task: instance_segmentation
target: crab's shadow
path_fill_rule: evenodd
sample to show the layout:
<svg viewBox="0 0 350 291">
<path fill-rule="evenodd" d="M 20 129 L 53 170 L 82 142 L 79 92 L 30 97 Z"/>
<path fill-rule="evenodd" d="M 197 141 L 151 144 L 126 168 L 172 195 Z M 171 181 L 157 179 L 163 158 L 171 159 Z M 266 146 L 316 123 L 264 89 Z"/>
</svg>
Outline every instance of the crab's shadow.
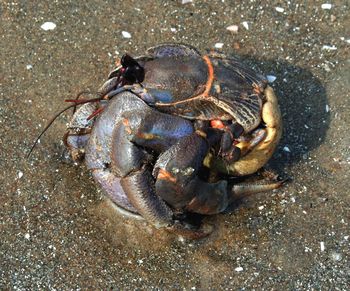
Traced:
<svg viewBox="0 0 350 291">
<path fill-rule="evenodd" d="M 266 75 L 272 75 L 277 78 L 271 85 L 274 89 L 278 98 L 283 120 L 283 134 L 278 148 L 269 163 L 272 168 L 279 172 L 289 172 L 288 168 L 292 165 L 308 158 L 310 151 L 320 146 L 324 141 L 330 122 L 330 115 L 328 111 L 328 103 L 326 91 L 320 80 L 309 71 L 298 66 L 294 66 L 288 62 L 259 59 L 255 59 L 248 56 L 241 56 L 242 60 Z"/>
</svg>

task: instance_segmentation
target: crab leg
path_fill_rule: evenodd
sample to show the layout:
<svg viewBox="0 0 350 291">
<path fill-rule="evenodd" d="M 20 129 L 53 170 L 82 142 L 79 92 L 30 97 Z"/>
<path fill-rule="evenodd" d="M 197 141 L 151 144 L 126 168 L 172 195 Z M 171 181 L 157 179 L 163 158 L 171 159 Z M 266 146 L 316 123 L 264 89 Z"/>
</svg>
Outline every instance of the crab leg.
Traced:
<svg viewBox="0 0 350 291">
<path fill-rule="evenodd" d="M 155 171 L 157 180 L 155 185 L 157 194 L 161 196 L 167 203 L 178 209 L 185 209 L 188 211 L 208 215 L 222 212 L 232 203 L 237 200 L 253 194 L 276 189 L 282 185 L 284 181 L 267 184 L 237 184 L 232 187 L 228 185 L 227 180 L 222 180 L 215 183 L 210 183 L 202 180 L 198 177 L 198 173 L 202 167 L 202 163 L 211 145 L 207 138 L 201 132 L 196 132 L 179 140 L 176 144 L 160 155 L 155 166 Z"/>
<path fill-rule="evenodd" d="M 159 226 L 170 226 L 173 222 L 171 209 L 185 210 L 201 214 L 213 214 L 222 212 L 235 200 L 251 194 L 277 188 L 282 184 L 276 183 L 265 185 L 236 185 L 232 189 L 225 180 L 212 183 L 201 180 L 199 176 L 204 159 L 212 145 L 220 141 L 222 135 L 222 131 L 210 128 L 205 130 L 194 130 L 190 122 L 181 118 L 161 113 L 148 107 L 148 109 L 136 110 L 127 114 L 123 114 L 123 119 L 115 126 L 112 137 L 111 162 L 112 171 L 121 179 L 121 184 L 130 201 L 140 214 L 153 224 Z M 152 160 L 145 149 L 150 149 L 160 154 L 154 167 L 152 179 L 151 169 Z"/>
</svg>

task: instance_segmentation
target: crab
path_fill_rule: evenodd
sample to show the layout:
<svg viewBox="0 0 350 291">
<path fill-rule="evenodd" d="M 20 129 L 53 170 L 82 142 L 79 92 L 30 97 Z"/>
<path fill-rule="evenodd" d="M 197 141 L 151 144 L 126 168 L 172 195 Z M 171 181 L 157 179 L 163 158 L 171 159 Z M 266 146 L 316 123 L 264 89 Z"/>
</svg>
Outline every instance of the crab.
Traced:
<svg viewBox="0 0 350 291">
<path fill-rule="evenodd" d="M 153 225 L 193 237 L 202 237 L 210 233 L 201 225 L 190 220 L 191 214 L 210 215 L 223 212 L 236 200 L 251 194 L 279 188 L 284 181 L 275 181 L 268 183 L 237 183 L 233 185 L 226 179 L 209 180 L 203 172 L 219 173 L 236 176 L 244 176 L 254 173 L 264 165 L 272 155 L 280 139 L 282 130 L 281 117 L 276 97 L 263 76 L 255 73 L 237 60 L 213 53 L 203 56 L 193 47 L 181 44 L 164 44 L 148 49 L 147 55 L 136 58 L 124 55 L 119 66 L 109 74 L 108 80 L 99 90 L 100 97 L 92 100 L 70 100 L 81 105 L 72 118 L 64 139 L 66 145 L 74 160 L 84 160 L 94 178 L 123 213 L 143 218 Z"/>
</svg>

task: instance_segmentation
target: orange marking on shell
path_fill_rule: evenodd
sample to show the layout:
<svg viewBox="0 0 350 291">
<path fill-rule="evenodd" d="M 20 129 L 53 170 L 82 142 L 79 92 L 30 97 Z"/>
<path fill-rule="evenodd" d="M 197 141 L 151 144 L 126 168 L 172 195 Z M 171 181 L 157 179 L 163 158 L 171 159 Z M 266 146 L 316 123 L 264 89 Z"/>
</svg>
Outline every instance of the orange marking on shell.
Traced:
<svg viewBox="0 0 350 291">
<path fill-rule="evenodd" d="M 211 61 L 209 57 L 207 56 L 203 56 L 203 59 L 206 63 L 208 67 L 208 79 L 205 86 L 205 91 L 200 95 L 208 96 L 212 86 L 214 79 L 214 69 Z"/>
<path fill-rule="evenodd" d="M 124 118 L 122 121 L 122 122 L 125 127 L 126 132 L 129 134 L 133 133 L 132 132 L 132 131 L 130 127 L 130 125 L 128 119 Z"/>
<path fill-rule="evenodd" d="M 173 183 L 176 183 L 176 178 L 173 176 L 167 171 L 163 169 L 159 169 L 159 170 L 158 174 L 157 179 L 160 179 L 169 181 Z"/>
<path fill-rule="evenodd" d="M 207 65 L 208 69 L 208 78 L 205 85 L 204 84 L 205 88 L 204 92 L 194 96 L 188 99 L 188 100 L 183 100 L 170 103 L 162 103 L 158 102 L 157 101 L 156 106 L 161 107 L 169 106 L 173 106 L 178 104 L 187 103 L 189 99 L 190 100 L 193 100 L 197 98 L 201 99 L 202 98 L 209 98 L 210 96 L 210 94 L 209 94 L 213 84 L 215 78 L 214 73 L 214 69 L 211 61 L 209 57 L 207 56 L 203 56 L 203 59 Z"/>
<path fill-rule="evenodd" d="M 212 120 L 211 119 L 210 124 L 212 128 L 223 129 L 225 128 L 225 126 L 221 120 Z"/>
</svg>

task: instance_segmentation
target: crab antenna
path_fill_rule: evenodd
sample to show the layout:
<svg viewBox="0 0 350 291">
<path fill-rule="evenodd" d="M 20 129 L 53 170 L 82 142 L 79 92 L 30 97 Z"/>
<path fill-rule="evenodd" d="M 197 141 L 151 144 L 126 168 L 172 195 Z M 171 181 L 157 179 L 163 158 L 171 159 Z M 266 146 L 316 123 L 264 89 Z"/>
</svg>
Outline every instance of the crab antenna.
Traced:
<svg viewBox="0 0 350 291">
<path fill-rule="evenodd" d="M 87 94 L 91 95 L 89 94 L 93 95 L 97 95 L 101 94 L 97 91 L 98 92 L 88 91 L 82 91 L 78 93 L 75 99 L 75 100 L 79 100 L 79 98 L 83 95 Z M 73 110 L 73 114 L 75 113 L 76 109 L 76 107 L 74 107 Z"/>
<path fill-rule="evenodd" d="M 41 137 L 49 128 L 56 119 L 63 113 L 69 109 L 75 107 L 76 105 L 77 104 L 73 104 L 68 106 L 59 112 L 54 116 L 51 119 L 39 135 L 35 140 L 32 146 L 31 147 L 29 152 L 26 157 L 27 159 L 29 158 L 31 154 Z"/>
<path fill-rule="evenodd" d="M 49 128 L 56 119 L 63 113 L 69 109 L 77 106 L 78 105 L 79 105 L 91 102 L 97 102 L 101 100 L 100 96 L 99 98 L 90 99 L 86 100 L 75 100 L 80 102 L 74 102 L 74 104 L 72 104 L 63 109 L 53 116 L 51 119 L 39 135 L 35 140 L 32 146 L 31 147 L 29 152 L 26 157 L 28 159 L 33 151 L 38 142 L 42 136 Z M 70 102 L 70 101 L 71 100 L 67 101 Z"/>
</svg>

